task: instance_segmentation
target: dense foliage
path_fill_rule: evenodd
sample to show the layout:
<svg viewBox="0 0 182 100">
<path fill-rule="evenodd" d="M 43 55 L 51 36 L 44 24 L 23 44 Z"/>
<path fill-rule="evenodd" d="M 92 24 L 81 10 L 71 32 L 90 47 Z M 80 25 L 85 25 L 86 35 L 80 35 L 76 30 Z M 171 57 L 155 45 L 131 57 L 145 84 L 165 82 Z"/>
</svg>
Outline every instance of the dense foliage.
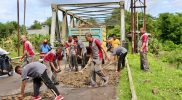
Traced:
<svg viewBox="0 0 182 100">
<path fill-rule="evenodd" d="M 149 51 L 161 57 L 162 57 L 163 61 L 173 63 L 181 64 L 182 62 L 180 59 L 182 59 L 181 51 L 182 49 L 181 47 L 182 43 L 182 13 L 163 13 L 156 17 L 156 18 L 150 15 L 147 15 L 147 33 L 149 33 L 151 34 L 149 44 Z M 112 16 L 108 17 L 105 22 L 108 27 L 107 28 L 107 33 L 108 35 L 112 34 L 116 34 L 117 37 L 120 37 L 120 9 L 116 9 L 112 11 Z M 131 13 L 127 11 L 125 11 L 125 19 L 126 25 L 125 23 L 126 29 L 126 37 L 129 32 L 130 34 L 131 24 Z M 142 14 L 143 13 L 138 13 L 138 31 L 142 26 L 143 21 Z"/>
</svg>

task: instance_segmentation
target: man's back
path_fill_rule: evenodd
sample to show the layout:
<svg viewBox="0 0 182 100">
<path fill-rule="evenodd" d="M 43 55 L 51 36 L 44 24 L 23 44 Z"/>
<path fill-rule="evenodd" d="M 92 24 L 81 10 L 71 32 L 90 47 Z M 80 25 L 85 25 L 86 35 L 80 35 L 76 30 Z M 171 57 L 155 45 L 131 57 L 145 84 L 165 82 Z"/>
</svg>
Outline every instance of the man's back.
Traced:
<svg viewBox="0 0 182 100">
<path fill-rule="evenodd" d="M 46 69 L 46 66 L 43 64 L 39 62 L 33 62 L 31 63 L 30 63 L 24 66 L 22 72 L 22 80 L 25 80 L 29 78 L 27 77 L 34 77 L 32 78 L 40 77 Z"/>
</svg>

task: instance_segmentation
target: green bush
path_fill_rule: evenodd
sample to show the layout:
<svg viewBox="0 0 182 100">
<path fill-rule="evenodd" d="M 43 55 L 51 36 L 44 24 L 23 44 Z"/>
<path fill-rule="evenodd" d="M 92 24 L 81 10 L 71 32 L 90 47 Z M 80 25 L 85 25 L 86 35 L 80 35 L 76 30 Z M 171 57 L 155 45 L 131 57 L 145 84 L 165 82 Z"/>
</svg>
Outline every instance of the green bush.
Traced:
<svg viewBox="0 0 182 100">
<path fill-rule="evenodd" d="M 168 51 L 174 50 L 179 46 L 173 43 L 174 42 L 167 40 L 169 41 L 165 41 L 163 44 L 163 50 Z"/>
<path fill-rule="evenodd" d="M 40 45 L 43 43 L 44 39 L 48 39 L 48 42 L 50 40 L 50 36 L 48 35 L 47 35 L 33 34 L 31 35 L 29 35 L 27 36 L 29 41 L 31 42 L 35 50 L 38 51 L 40 50 Z"/>
<path fill-rule="evenodd" d="M 175 64 L 177 67 L 178 69 L 179 67 L 182 63 L 182 52 L 181 54 L 182 48 L 182 44 L 180 45 L 169 44 L 171 43 L 169 42 L 168 46 L 163 47 L 165 48 L 165 52 L 164 50 L 160 55 L 160 59 L 161 58 L 163 62 L 167 62 L 173 64 Z"/>
<path fill-rule="evenodd" d="M 154 37 L 150 38 L 149 43 L 149 52 L 153 53 L 157 55 L 159 54 L 159 50 L 160 52 L 162 48 L 162 45 L 157 38 L 152 38 Z"/>
</svg>

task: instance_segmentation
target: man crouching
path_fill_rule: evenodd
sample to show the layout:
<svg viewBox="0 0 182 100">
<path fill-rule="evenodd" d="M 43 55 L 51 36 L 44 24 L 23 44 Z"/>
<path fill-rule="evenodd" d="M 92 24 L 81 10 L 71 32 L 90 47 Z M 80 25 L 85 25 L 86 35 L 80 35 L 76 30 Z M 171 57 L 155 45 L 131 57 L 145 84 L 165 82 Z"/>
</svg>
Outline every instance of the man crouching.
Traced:
<svg viewBox="0 0 182 100">
<path fill-rule="evenodd" d="M 39 62 L 33 62 L 31 63 L 30 63 L 26 65 L 22 68 L 23 67 L 17 66 L 15 68 L 15 72 L 20 75 L 21 75 L 22 79 L 21 90 L 21 96 L 20 94 L 19 99 L 23 99 L 24 95 L 24 92 L 27 80 L 28 80 L 30 76 L 31 77 L 33 78 L 33 86 L 34 94 L 32 100 L 39 100 L 41 99 L 40 95 L 40 91 L 39 91 L 41 86 L 41 82 L 42 80 L 44 84 L 53 92 L 56 97 L 55 96 L 55 100 L 63 100 L 64 97 L 60 95 L 59 91 L 58 90 L 50 79 L 47 74 L 47 73 L 46 69 L 47 70 L 45 65 Z"/>
</svg>

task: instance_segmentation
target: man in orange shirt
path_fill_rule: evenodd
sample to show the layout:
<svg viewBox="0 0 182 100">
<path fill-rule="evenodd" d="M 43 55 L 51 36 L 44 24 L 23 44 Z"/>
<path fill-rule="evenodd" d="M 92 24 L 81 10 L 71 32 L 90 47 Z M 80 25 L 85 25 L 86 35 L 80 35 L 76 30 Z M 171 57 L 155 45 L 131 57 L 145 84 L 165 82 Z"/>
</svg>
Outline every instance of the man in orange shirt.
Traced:
<svg viewBox="0 0 182 100">
<path fill-rule="evenodd" d="M 120 42 L 116 37 L 117 36 L 113 35 L 113 38 L 109 41 L 111 44 L 113 48 L 114 48 L 118 47 L 121 43 Z"/>
</svg>

